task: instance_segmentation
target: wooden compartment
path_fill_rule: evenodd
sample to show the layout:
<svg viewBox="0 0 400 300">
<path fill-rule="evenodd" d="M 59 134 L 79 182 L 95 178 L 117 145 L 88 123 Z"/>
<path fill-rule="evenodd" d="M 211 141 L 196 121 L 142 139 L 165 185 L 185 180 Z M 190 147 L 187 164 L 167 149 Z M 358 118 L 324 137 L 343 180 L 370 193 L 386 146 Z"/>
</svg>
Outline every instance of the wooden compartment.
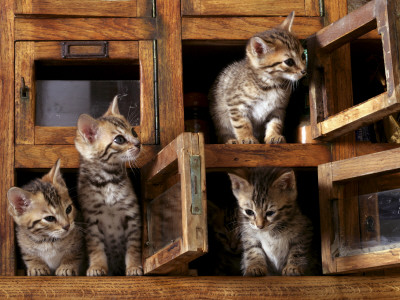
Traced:
<svg viewBox="0 0 400 300">
<path fill-rule="evenodd" d="M 315 0 L 297 0 L 293 1 L 287 0 L 282 1 L 266 0 L 250 0 L 246 1 L 236 0 L 183 0 L 181 2 L 182 16 L 205 16 L 209 15 L 232 16 L 274 16 L 288 15 L 291 11 L 295 11 L 298 16 L 320 16 L 319 2 Z"/>
</svg>

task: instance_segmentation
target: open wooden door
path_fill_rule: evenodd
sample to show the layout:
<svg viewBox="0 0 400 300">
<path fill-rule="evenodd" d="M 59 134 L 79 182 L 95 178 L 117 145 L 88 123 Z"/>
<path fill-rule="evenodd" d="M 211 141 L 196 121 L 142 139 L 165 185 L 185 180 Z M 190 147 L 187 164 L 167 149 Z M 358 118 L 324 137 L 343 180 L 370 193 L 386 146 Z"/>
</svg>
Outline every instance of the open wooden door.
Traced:
<svg viewBox="0 0 400 300">
<path fill-rule="evenodd" d="M 183 133 L 158 153 L 154 159 L 142 168 L 142 183 L 144 199 L 143 264 L 145 274 L 164 274 L 177 273 L 191 261 L 207 252 L 208 248 L 207 233 L 206 181 L 205 172 L 204 139 L 202 134 L 194 133 Z"/>
</svg>

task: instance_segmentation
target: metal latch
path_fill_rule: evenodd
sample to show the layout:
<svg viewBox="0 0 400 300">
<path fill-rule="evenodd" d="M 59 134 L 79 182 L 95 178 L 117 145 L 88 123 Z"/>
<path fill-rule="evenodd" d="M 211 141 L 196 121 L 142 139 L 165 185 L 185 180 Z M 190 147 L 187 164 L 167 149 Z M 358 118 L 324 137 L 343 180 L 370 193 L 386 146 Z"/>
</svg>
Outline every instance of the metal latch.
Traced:
<svg viewBox="0 0 400 300">
<path fill-rule="evenodd" d="M 190 166 L 191 186 L 191 190 L 192 202 L 191 213 L 195 215 L 201 215 L 202 213 L 202 198 L 201 175 L 201 159 L 199 155 L 194 155 L 190 156 Z"/>
</svg>

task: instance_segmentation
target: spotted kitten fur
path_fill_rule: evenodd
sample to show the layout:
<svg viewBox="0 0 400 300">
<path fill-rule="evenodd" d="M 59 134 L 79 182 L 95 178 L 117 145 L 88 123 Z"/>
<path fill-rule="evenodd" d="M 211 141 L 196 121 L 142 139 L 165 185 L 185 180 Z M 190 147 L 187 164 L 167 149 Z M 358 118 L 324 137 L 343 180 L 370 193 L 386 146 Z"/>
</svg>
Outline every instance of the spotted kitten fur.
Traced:
<svg viewBox="0 0 400 300">
<path fill-rule="evenodd" d="M 315 263 L 312 250 L 312 240 L 313 232 L 311 222 L 301 212 L 296 202 L 297 194 L 296 180 L 293 170 L 281 168 L 257 168 L 252 170 L 240 169 L 230 175 L 233 193 L 237 199 L 240 210 L 239 214 L 241 237 L 243 252 L 241 267 L 244 275 L 253 276 L 276 275 L 311 275 L 315 268 Z"/>
<path fill-rule="evenodd" d="M 293 83 L 303 77 L 306 73 L 306 58 L 300 42 L 291 32 L 292 23 L 294 18 L 294 11 L 278 27 L 255 35 L 248 41 L 246 49 L 246 57 L 242 60 L 232 64 L 222 71 L 210 92 L 210 110 L 218 138 L 220 143 L 243 144 L 249 144 L 262 142 L 269 143 L 282 143 L 286 141 L 282 133 L 285 111 L 288 104 Z"/>
<path fill-rule="evenodd" d="M 126 170 L 125 163 L 136 159 L 139 155 L 141 146 L 136 133 L 126 119 L 118 111 L 118 96 L 116 96 L 107 111 L 102 117 L 95 119 L 85 114 L 80 116 L 77 123 L 77 133 L 75 141 L 75 145 L 80 155 L 80 163 L 78 185 L 78 196 L 87 228 L 86 240 L 89 258 L 89 267 L 87 271 L 87 276 L 116 275 L 143 275 L 141 260 L 141 217 L 139 204 Z"/>
<path fill-rule="evenodd" d="M 81 232 L 74 222 L 77 212 L 69 196 L 67 187 L 60 173 L 60 161 L 59 159 L 49 172 L 43 178 L 33 180 L 21 188 L 15 187 L 10 188 L 7 194 L 9 205 L 8 209 L 16 224 L 17 239 L 19 244 L 23 259 L 26 265 L 28 276 L 52 275 L 65 276 L 78 275 L 80 266 L 84 256 L 83 237 Z"/>
</svg>

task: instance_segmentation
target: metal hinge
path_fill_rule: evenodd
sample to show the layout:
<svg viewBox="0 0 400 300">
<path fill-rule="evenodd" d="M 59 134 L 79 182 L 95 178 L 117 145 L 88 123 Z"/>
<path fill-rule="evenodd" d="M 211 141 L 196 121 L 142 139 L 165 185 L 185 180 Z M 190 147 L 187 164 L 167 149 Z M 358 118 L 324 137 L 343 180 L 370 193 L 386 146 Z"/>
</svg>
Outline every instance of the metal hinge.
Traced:
<svg viewBox="0 0 400 300">
<path fill-rule="evenodd" d="M 201 157 L 198 155 L 193 155 L 191 156 L 190 157 L 190 166 L 191 186 L 191 190 L 192 202 L 191 213 L 195 215 L 201 215 L 203 210 L 202 209 L 202 198 L 201 175 Z"/>
</svg>

